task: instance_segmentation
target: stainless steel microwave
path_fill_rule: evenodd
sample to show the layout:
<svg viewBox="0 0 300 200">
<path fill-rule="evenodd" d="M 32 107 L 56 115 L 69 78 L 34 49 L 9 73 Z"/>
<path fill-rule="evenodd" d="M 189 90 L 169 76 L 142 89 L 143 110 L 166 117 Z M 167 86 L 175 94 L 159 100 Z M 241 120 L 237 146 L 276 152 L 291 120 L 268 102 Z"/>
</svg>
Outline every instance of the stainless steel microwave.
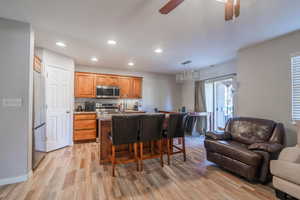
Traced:
<svg viewBox="0 0 300 200">
<path fill-rule="evenodd" d="M 120 88 L 111 86 L 97 86 L 96 89 L 96 97 L 99 98 L 120 98 Z"/>
</svg>

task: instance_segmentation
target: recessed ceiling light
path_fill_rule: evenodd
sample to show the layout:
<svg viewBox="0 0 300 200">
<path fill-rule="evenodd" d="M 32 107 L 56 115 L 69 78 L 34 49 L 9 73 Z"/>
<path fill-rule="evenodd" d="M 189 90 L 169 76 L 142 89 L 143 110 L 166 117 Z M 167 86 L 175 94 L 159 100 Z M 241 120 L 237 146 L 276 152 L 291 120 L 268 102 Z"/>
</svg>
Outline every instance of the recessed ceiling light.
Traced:
<svg viewBox="0 0 300 200">
<path fill-rule="evenodd" d="M 118 43 L 114 40 L 109 40 L 108 39 L 107 44 L 112 45 L 116 45 Z"/>
<path fill-rule="evenodd" d="M 98 62 L 98 58 L 94 57 L 93 58 L 92 56 L 91 61 L 96 62 Z"/>
<path fill-rule="evenodd" d="M 160 48 L 158 48 L 153 51 L 156 53 L 162 53 L 164 51 Z"/>
<path fill-rule="evenodd" d="M 56 42 L 56 45 L 60 47 L 66 47 L 66 44 L 62 42 Z"/>
<path fill-rule="evenodd" d="M 134 66 L 134 63 L 133 62 L 129 62 L 128 65 L 130 66 Z"/>
</svg>

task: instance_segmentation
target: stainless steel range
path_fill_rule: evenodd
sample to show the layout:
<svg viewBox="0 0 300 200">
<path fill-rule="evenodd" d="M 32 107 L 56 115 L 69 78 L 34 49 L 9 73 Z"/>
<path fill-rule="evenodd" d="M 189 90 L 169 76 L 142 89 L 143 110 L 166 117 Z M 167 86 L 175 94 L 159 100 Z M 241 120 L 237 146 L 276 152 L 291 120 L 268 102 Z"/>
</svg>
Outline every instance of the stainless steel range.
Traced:
<svg viewBox="0 0 300 200">
<path fill-rule="evenodd" d="M 96 103 L 96 112 L 99 114 L 110 114 L 119 113 L 119 105 L 117 104 L 110 103 L 106 103 L 100 104 L 102 103 Z"/>
</svg>

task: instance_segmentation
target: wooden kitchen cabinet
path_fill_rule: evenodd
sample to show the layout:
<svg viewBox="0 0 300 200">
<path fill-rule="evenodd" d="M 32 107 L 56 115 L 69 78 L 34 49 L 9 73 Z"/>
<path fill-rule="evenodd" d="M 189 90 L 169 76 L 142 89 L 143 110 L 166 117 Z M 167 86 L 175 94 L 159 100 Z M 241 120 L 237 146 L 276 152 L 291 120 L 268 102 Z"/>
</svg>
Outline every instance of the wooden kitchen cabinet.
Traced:
<svg viewBox="0 0 300 200">
<path fill-rule="evenodd" d="M 96 85 L 99 86 L 115 86 L 117 87 L 119 85 L 118 80 L 119 80 L 118 77 L 114 76 L 102 75 L 97 75 L 96 78 Z"/>
<path fill-rule="evenodd" d="M 78 98 L 95 98 L 96 96 L 96 91 L 95 78 L 95 74 L 89 73 L 76 72 L 75 75 L 75 97 Z"/>
<path fill-rule="evenodd" d="M 121 98 L 142 98 L 142 78 L 134 77 L 120 77 L 119 80 L 119 84 L 121 96 Z"/>
<path fill-rule="evenodd" d="M 89 114 L 81 113 L 79 114 L 75 114 L 74 117 L 74 128 L 73 139 L 76 143 L 76 141 L 91 140 L 95 140 L 97 136 L 97 125 L 96 114 Z"/>
<path fill-rule="evenodd" d="M 132 96 L 132 78 L 130 77 L 119 77 L 119 81 L 120 95 L 121 98 L 131 98 Z"/>
<path fill-rule="evenodd" d="M 142 79 L 140 78 L 132 78 L 132 98 L 142 98 Z"/>
<path fill-rule="evenodd" d="M 79 128 L 80 130 L 87 129 L 96 129 L 97 126 L 96 121 L 97 120 L 91 119 L 89 120 L 77 120 L 75 124 L 74 123 L 74 128 L 78 130 Z"/>
<path fill-rule="evenodd" d="M 96 98 L 96 86 L 115 86 L 120 88 L 120 98 L 142 98 L 142 83 L 143 79 L 140 77 L 123 76 L 106 74 L 85 73 L 83 72 L 76 72 L 75 75 L 75 97 L 78 98 Z"/>
</svg>

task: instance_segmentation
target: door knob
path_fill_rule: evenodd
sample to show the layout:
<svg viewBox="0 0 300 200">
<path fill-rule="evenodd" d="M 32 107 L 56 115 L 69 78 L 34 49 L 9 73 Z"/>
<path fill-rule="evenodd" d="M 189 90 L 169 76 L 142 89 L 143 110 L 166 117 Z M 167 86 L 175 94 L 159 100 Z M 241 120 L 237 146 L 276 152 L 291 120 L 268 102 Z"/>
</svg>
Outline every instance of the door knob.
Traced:
<svg viewBox="0 0 300 200">
<path fill-rule="evenodd" d="M 68 111 L 66 111 L 67 114 L 71 114 L 70 113 L 69 109 Z"/>
</svg>

